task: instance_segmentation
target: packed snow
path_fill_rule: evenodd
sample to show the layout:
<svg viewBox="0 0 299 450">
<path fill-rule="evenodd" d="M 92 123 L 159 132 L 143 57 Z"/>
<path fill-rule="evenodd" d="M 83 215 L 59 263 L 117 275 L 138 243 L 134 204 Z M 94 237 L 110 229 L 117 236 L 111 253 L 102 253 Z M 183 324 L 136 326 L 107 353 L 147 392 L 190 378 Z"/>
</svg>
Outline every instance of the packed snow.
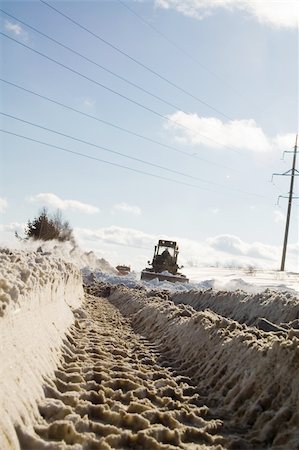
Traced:
<svg viewBox="0 0 299 450">
<path fill-rule="evenodd" d="M 5 249 L 0 252 L 0 358 L 1 362 L 0 377 L 0 403 L 1 407 L 0 424 L 0 449 L 19 448 L 14 428 L 16 424 L 21 423 L 29 425 L 37 413 L 37 401 L 43 397 L 43 377 L 52 376 L 58 363 L 64 336 L 68 328 L 74 320 L 73 311 L 80 306 L 83 298 L 83 292 L 81 275 L 79 270 L 68 262 L 40 252 L 30 253 Z"/>
<path fill-rule="evenodd" d="M 299 338 L 299 334 L 290 330 L 279 336 L 264 332 L 229 319 L 206 309 L 202 312 L 197 312 L 192 308 L 181 304 L 175 305 L 169 300 L 157 297 L 151 297 L 139 291 L 134 293 L 126 288 L 116 288 L 110 297 L 112 303 L 118 307 L 125 317 L 131 317 L 134 329 L 154 340 L 163 349 L 164 357 L 169 365 L 175 367 L 176 373 L 187 375 L 196 383 L 198 393 L 201 393 L 206 404 L 210 404 L 214 417 L 218 408 L 221 413 L 221 418 L 226 417 L 227 428 L 243 427 L 243 438 L 229 437 L 220 443 L 226 448 L 259 448 L 271 442 L 275 448 L 297 448 L 299 436 L 298 430 L 299 410 Z M 279 311 L 281 304 L 276 308 L 274 300 L 271 306 Z M 299 302 L 297 297 L 296 303 L 298 319 Z"/>
<path fill-rule="evenodd" d="M 138 271 L 120 277 L 111 265 L 91 252 L 85 253 L 75 246 L 33 243 L 27 245 L 25 250 L 1 249 L 0 254 L 0 386 L 0 449 L 69 450 L 140 448 L 149 450 L 196 449 L 297 449 L 299 440 L 299 315 L 298 274 L 213 268 L 183 270 L 191 283 L 142 282 Z"/>
</svg>

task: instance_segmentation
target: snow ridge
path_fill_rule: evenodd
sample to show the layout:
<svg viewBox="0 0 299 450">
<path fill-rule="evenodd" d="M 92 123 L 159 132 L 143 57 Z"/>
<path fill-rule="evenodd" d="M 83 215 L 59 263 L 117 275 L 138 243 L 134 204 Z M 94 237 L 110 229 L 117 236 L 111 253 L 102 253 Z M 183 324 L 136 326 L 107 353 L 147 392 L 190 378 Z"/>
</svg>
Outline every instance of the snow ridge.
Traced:
<svg viewBox="0 0 299 450">
<path fill-rule="evenodd" d="M 296 449 L 298 444 L 299 398 L 298 380 L 299 376 L 299 340 L 291 331 L 285 335 L 278 335 L 264 332 L 221 316 L 209 310 L 197 312 L 190 306 L 181 304 L 177 305 L 165 298 L 149 297 L 143 292 L 133 292 L 124 287 L 113 288 L 109 299 L 131 323 L 135 331 L 154 341 L 163 356 L 164 363 L 176 369 L 175 374 L 189 376 L 195 383 L 200 396 L 211 409 L 212 417 L 223 417 L 225 430 L 239 429 L 238 436 L 228 443 L 230 448 L 255 448 Z"/>
<path fill-rule="evenodd" d="M 0 379 L 1 390 L 0 395 L 0 448 L 5 449 L 9 448 L 20 449 L 14 426 L 18 424 L 31 424 L 38 413 L 36 401 L 45 395 L 42 388 L 44 377 L 53 375 L 60 357 L 63 339 L 68 328 L 74 320 L 72 309 L 78 308 L 83 297 L 83 292 L 81 275 L 78 269 L 69 263 L 40 252 L 27 253 L 20 251 L 12 252 L 4 248 L 0 252 L 0 358 L 1 362 Z"/>
</svg>

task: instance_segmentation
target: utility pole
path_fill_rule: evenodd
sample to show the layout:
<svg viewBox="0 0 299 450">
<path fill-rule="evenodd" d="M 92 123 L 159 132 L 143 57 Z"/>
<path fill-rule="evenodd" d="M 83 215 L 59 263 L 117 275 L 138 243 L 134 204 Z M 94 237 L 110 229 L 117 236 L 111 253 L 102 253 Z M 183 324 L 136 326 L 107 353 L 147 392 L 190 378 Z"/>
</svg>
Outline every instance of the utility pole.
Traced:
<svg viewBox="0 0 299 450">
<path fill-rule="evenodd" d="M 281 264 L 280 271 L 284 271 L 285 267 L 285 263 L 287 247 L 290 221 L 291 211 L 293 197 L 294 183 L 295 175 L 296 177 L 299 173 L 296 167 L 297 145 L 298 138 L 298 134 L 297 133 L 296 137 L 294 149 L 294 152 L 287 152 L 289 153 L 293 153 L 293 160 L 292 169 L 291 169 L 286 172 L 282 174 L 272 174 L 274 175 L 291 176 L 290 189 L 288 197 L 288 206 L 287 213 L 285 230 L 283 248 Z M 272 178 L 273 180 L 273 175 Z M 284 196 L 279 196 L 282 197 Z"/>
</svg>

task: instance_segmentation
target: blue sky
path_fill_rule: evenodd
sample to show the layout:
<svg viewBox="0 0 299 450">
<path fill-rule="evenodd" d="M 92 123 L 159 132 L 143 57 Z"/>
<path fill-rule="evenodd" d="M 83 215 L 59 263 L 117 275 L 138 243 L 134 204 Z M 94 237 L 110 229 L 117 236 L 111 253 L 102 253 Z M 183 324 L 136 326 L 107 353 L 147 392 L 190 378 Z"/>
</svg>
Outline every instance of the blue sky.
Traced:
<svg viewBox="0 0 299 450">
<path fill-rule="evenodd" d="M 81 28 L 41 1 L 2 1 L 1 26 L 1 108 L 1 131 L 0 187 L 1 243 L 14 242 L 13 231 L 18 230 L 45 205 L 53 212 L 59 207 L 74 229 L 81 248 L 95 251 L 115 264 L 128 263 L 140 269 L 151 256 L 154 243 L 160 237 L 178 240 L 184 264 L 236 264 L 255 263 L 260 266 L 279 267 L 287 201 L 283 199 L 276 205 L 278 196 L 289 192 L 289 177 L 275 177 L 275 186 L 270 181 L 273 172 L 283 173 L 291 167 L 291 153 L 282 161 L 283 150 L 292 150 L 298 128 L 298 1 L 271 2 L 185 0 L 123 1 L 56 1 L 49 4 L 79 24 Z M 289 269 L 298 269 L 298 200 L 294 200 L 290 233 Z M 73 50 L 72 52 L 30 28 L 26 24 Z M 9 134 L 17 134 L 55 146 L 51 147 Z M 66 152 L 60 148 L 83 154 L 89 158 Z M 39 126 L 31 125 L 7 116 L 12 116 Z"/>
</svg>

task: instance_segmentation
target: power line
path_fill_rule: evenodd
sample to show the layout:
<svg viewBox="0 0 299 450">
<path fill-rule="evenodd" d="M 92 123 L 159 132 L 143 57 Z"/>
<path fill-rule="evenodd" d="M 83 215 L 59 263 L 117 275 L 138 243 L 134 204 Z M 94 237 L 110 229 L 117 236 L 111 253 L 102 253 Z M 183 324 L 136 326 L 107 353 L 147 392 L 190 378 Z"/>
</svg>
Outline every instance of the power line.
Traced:
<svg viewBox="0 0 299 450">
<path fill-rule="evenodd" d="M 219 186 L 226 187 L 215 182 L 210 181 L 206 180 L 174 170 L 169 168 L 134 157 L 127 155 L 115 150 L 81 139 L 43 126 L 20 118 L 0 111 L 0 114 L 4 116 L 27 124 L 44 130 L 73 140 L 108 152 L 135 161 L 157 168 L 179 175 L 202 182 Z"/>
<path fill-rule="evenodd" d="M 202 187 L 181 181 L 176 180 L 162 176 L 154 174 L 130 167 L 108 161 L 79 152 L 67 149 L 63 147 L 58 146 L 26 136 L 6 130 L 0 129 L 0 133 L 1 132 L 33 142 L 37 143 L 53 148 L 75 155 L 92 160 L 104 163 L 113 166 L 121 168 L 137 173 L 149 176 L 163 180 L 186 186 L 194 188 L 211 192 L 218 193 L 225 195 L 231 195 L 222 191 L 218 192 L 211 189 Z M 262 198 L 267 198 L 258 194 L 252 194 L 248 193 L 248 195 L 255 195 Z"/>
<path fill-rule="evenodd" d="M 106 45 L 112 48 L 119 53 L 128 58 L 132 61 L 146 70 L 150 72 L 164 81 L 173 87 L 184 93 L 190 97 L 211 109 L 229 120 L 234 120 L 224 113 L 223 113 L 198 97 L 186 90 L 162 75 L 157 72 L 153 69 L 146 65 L 111 43 L 81 24 L 53 6 L 44 0 L 39 1 L 53 10 L 71 22 L 91 35 L 99 40 Z"/>
<path fill-rule="evenodd" d="M 190 114 L 185 111 L 180 107 L 147 90 L 133 82 L 121 76 L 107 68 L 99 64 L 98 63 L 59 41 L 42 32 L 36 28 L 30 25 L 0 8 L 0 11 L 22 24 L 29 28 L 33 30 L 37 33 L 46 38 L 65 49 L 80 57 L 101 69 L 114 76 L 132 86 L 149 95 L 167 105 L 177 110 L 184 112 L 186 114 Z"/>
<path fill-rule="evenodd" d="M 166 148 L 166 149 L 174 151 L 189 157 L 195 158 L 206 163 L 224 168 L 230 170 L 237 170 L 232 168 L 206 159 L 198 156 L 197 154 L 192 154 L 184 151 L 172 146 L 163 143 L 155 140 L 151 138 L 119 126 L 93 115 L 89 114 L 70 106 L 64 104 L 58 101 L 28 89 L 9 81 L 0 78 L 0 81 L 35 96 L 69 110 L 75 112 L 88 118 L 94 119 L 99 122 L 117 129 L 137 137 Z"/>
<path fill-rule="evenodd" d="M 157 116 L 162 118 L 167 121 L 194 133 L 195 130 L 184 125 L 152 109 L 118 92 L 87 76 L 76 70 L 71 68 L 60 62 L 37 50 L 21 42 L 2 32 L 0 34 L 5 37 L 31 51 L 46 59 L 83 78 L 118 96 L 147 111 Z M 221 143 L 210 137 L 197 132 L 197 134 L 203 137 L 208 140 L 213 142 L 229 150 L 239 154 L 239 152 Z"/>
<path fill-rule="evenodd" d="M 138 13 L 126 3 L 122 0 L 117 0 L 120 4 L 128 10 L 143 23 L 146 25 L 175 48 L 194 62 L 200 67 L 216 78 L 222 82 L 234 92 L 240 95 L 238 91 L 232 86 L 221 76 L 202 63 L 197 60 L 193 55 L 180 46 L 160 30 L 153 25 Z"/>
<path fill-rule="evenodd" d="M 202 190 L 216 192 L 210 189 L 201 187 L 200 186 L 172 179 L 162 176 L 154 174 L 130 167 L 108 161 L 79 152 L 71 150 L 42 141 L 12 132 L 6 130 L 0 129 L 1 132 L 17 137 L 47 146 L 53 148 L 75 155 L 95 161 L 96 161 L 113 166 L 125 169 L 140 174 L 149 176 L 160 179 L 178 184 L 196 188 Z"/>
<path fill-rule="evenodd" d="M 239 193 L 262 198 L 266 198 L 265 196 L 255 193 L 251 193 L 237 189 L 228 187 L 212 181 L 202 179 L 198 177 L 194 177 L 190 175 L 164 167 L 160 165 L 148 162 L 138 158 L 123 154 L 122 153 L 94 143 L 89 142 L 61 132 L 56 131 L 51 129 L 20 118 L 0 111 L 0 114 L 4 116 L 18 121 L 35 127 L 58 135 L 99 149 L 136 161 L 163 170 L 192 179 L 202 182 L 214 185 L 223 188 L 235 191 Z M 211 190 L 206 188 L 202 188 L 206 190 Z M 216 192 L 215 190 L 211 192 Z M 200 188 L 199 186 L 196 187 Z"/>
<path fill-rule="evenodd" d="M 135 83 L 107 68 L 87 57 L 81 53 L 66 45 L 46 34 L 42 32 L 36 28 L 30 25 L 0 8 L 0 11 L 37 33 L 58 45 L 65 49 L 82 58 L 92 64 L 112 75 L 147 94 L 169 106 L 173 107 L 174 109 L 183 110 L 181 108 L 168 101 L 157 95 L 149 91 Z"/>
</svg>

